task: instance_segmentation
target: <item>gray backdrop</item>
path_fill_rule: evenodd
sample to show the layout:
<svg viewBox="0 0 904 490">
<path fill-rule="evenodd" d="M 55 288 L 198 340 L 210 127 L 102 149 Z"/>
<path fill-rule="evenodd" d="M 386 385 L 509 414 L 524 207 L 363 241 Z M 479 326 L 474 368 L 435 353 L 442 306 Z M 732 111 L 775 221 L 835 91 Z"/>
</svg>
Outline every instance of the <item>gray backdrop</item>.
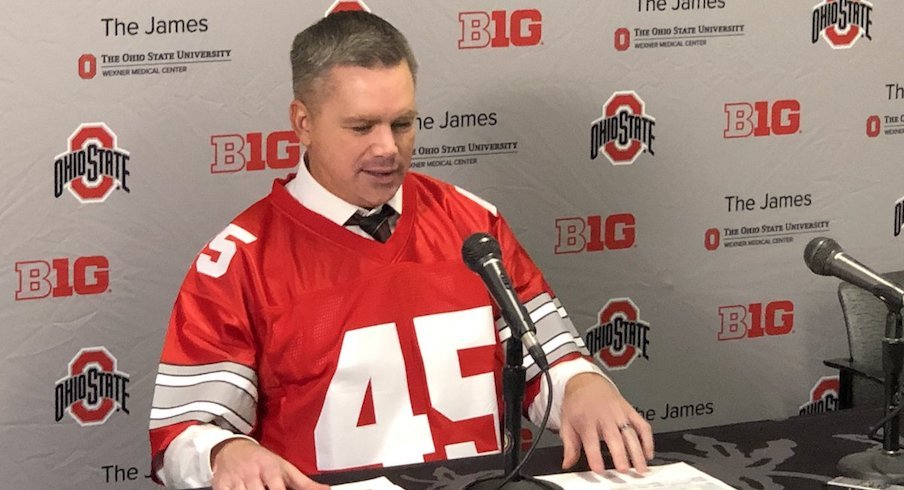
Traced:
<svg viewBox="0 0 904 490">
<path fill-rule="evenodd" d="M 414 167 L 484 196 L 502 210 L 623 392 L 662 431 L 784 416 L 834 407 L 838 381 L 820 360 L 847 354 L 835 279 L 816 277 L 802 263 L 804 245 L 818 235 L 831 236 L 877 271 L 900 269 L 901 166 L 904 101 L 904 10 L 898 2 L 792 0 L 604 0 L 457 2 L 368 0 L 366 7 L 391 21 L 408 36 L 421 62 L 418 99 L 421 116 Z M 194 256 L 234 215 L 268 192 L 271 181 L 296 164 L 300 149 L 288 131 L 287 107 L 291 97 L 288 49 L 294 34 L 334 7 L 330 0 L 293 1 L 87 2 L 47 5 L 11 0 L 0 23 L 0 123 L 3 129 L 2 229 L 0 289 L 0 442 L 0 477 L 7 488 L 149 488 L 146 424 L 160 347 L 175 293 Z M 81 180 L 80 163 L 98 162 L 107 175 L 94 183 Z"/>
</svg>

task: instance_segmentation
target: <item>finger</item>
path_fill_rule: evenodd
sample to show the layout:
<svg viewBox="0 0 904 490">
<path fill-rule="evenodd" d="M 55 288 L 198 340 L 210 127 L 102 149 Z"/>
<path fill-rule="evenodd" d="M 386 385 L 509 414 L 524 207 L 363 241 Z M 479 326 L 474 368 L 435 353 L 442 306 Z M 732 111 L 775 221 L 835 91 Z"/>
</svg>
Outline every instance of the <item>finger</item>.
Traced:
<svg viewBox="0 0 904 490">
<path fill-rule="evenodd" d="M 634 411 L 630 417 L 631 423 L 640 439 L 643 448 L 643 452 L 646 459 L 650 460 L 654 458 L 654 442 L 651 425 L 642 417 Z"/>
<path fill-rule="evenodd" d="M 563 442 L 564 455 L 563 458 L 562 468 L 565 469 L 571 468 L 578 460 L 580 453 L 580 447 L 577 434 L 574 431 L 570 424 L 560 429 L 560 436 Z"/>
<path fill-rule="evenodd" d="M 647 466 L 639 438 L 633 426 L 628 425 L 622 432 L 622 436 L 631 462 L 634 468 L 637 472 L 644 473 L 647 471 Z"/>
<path fill-rule="evenodd" d="M 233 475 L 228 475 L 224 476 L 221 474 L 216 474 L 212 483 L 212 490 L 236 490 L 242 482 Z"/>
<path fill-rule="evenodd" d="M 616 470 L 623 472 L 627 472 L 630 468 L 626 452 L 624 439 L 618 426 L 623 425 L 623 423 L 617 425 L 613 423 L 606 423 L 603 430 L 604 440 L 607 446 Z"/>
<path fill-rule="evenodd" d="M 585 425 L 580 432 L 580 440 L 589 465 L 592 471 L 600 474 L 604 472 L 606 468 L 602 458 L 600 443 L 599 431 L 595 425 Z M 610 446 L 610 452 L 612 451 Z"/>
<path fill-rule="evenodd" d="M 329 489 L 329 486 L 321 484 L 312 480 L 302 473 L 296 468 L 289 463 L 285 463 L 284 468 L 284 474 L 285 480 L 288 484 L 289 488 L 293 490 L 325 490 Z"/>
<path fill-rule="evenodd" d="M 265 490 L 264 484 L 260 477 L 255 476 L 252 478 L 246 480 L 243 488 L 247 490 Z"/>
<path fill-rule="evenodd" d="M 282 472 L 275 468 L 271 468 L 262 472 L 262 480 L 268 490 L 286 490 L 286 486 L 283 477 Z"/>
<path fill-rule="evenodd" d="M 268 490 L 286 490 L 286 486 L 284 481 L 281 476 L 271 477 L 265 477 L 264 482 Z"/>
</svg>

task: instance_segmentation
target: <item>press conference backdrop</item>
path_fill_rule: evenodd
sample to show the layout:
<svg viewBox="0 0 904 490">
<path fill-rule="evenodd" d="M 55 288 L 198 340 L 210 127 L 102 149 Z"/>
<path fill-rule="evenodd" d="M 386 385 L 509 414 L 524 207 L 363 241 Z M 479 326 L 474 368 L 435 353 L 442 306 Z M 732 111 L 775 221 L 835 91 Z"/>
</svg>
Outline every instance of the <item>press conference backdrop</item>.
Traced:
<svg viewBox="0 0 904 490">
<path fill-rule="evenodd" d="M 878 270 L 903 269 L 901 225 L 904 194 L 901 158 L 904 141 L 904 9 L 899 1 L 800 0 L 394 1 L 307 1 L 75 2 L 49 4 L 6 1 L 0 29 L 2 155 L 0 273 L 0 442 L 0 477 L 5 488 L 150 488 L 146 429 L 159 352 L 176 290 L 198 252 L 240 211 L 268 192 L 273 179 L 291 173 L 302 151 L 286 118 L 291 94 L 288 52 L 294 34 L 335 8 L 367 8 L 392 22 L 409 37 L 421 64 L 418 81 L 418 133 L 412 168 L 464 187 L 497 205 L 552 284 L 599 362 L 658 432 L 835 409 L 838 379 L 819 360 L 846 355 L 845 331 L 834 291 L 838 281 L 810 274 L 802 261 L 803 246 L 816 235 L 832 236 L 856 257 Z M 102 174 L 93 182 L 83 179 L 84 163 L 95 161 Z"/>
</svg>

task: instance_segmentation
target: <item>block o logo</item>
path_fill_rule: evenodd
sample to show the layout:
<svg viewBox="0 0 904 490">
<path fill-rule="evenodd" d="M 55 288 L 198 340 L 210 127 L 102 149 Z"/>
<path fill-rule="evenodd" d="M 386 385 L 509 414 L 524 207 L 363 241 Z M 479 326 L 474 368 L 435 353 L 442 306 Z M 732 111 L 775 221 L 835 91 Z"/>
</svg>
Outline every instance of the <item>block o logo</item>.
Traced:
<svg viewBox="0 0 904 490">
<path fill-rule="evenodd" d="M 872 115 L 867 118 L 866 123 L 866 135 L 870 138 L 875 138 L 880 134 L 881 130 L 881 121 L 878 115 Z"/>
<path fill-rule="evenodd" d="M 120 188 L 129 193 L 126 180 L 129 175 L 127 166 L 130 156 L 128 152 L 118 147 L 116 134 L 103 122 L 81 124 L 68 138 L 68 151 L 55 156 L 54 167 L 55 172 L 54 197 L 59 198 L 66 187 L 81 203 L 102 203 L 116 190 Z"/>
<path fill-rule="evenodd" d="M 840 381 L 838 376 L 827 376 L 820 378 L 810 391 L 810 398 L 808 402 L 799 407 L 799 414 L 821 413 L 838 410 L 839 406 Z"/>
<path fill-rule="evenodd" d="M 362 11 L 371 12 L 364 2 L 359 0 L 336 0 L 325 12 L 324 16 L 337 12 L 350 11 Z"/>
<path fill-rule="evenodd" d="M 623 27 L 617 29 L 614 34 L 614 46 L 617 51 L 627 51 L 630 47 L 630 37 L 631 35 L 629 29 Z"/>
<path fill-rule="evenodd" d="M 96 57 L 91 54 L 82 54 L 78 60 L 78 73 L 80 78 L 85 79 L 93 79 L 96 75 Z"/>
<path fill-rule="evenodd" d="M 58 423 L 66 412 L 83 427 L 104 424 L 115 410 L 119 409 L 129 414 L 127 406 L 129 375 L 117 370 L 117 359 L 104 347 L 90 347 L 79 351 L 69 364 L 69 375 L 57 381 L 55 388 L 55 419 Z"/>
<path fill-rule="evenodd" d="M 588 329 L 585 334 L 585 343 L 591 354 L 596 354 L 601 362 L 610 370 L 618 370 L 627 368 L 638 356 L 648 359 L 649 333 L 650 325 L 646 322 L 639 319 L 639 309 L 630 298 L 615 298 L 608 301 L 599 312 L 597 325 Z"/>
<path fill-rule="evenodd" d="M 655 119 L 646 113 L 644 101 L 633 91 L 619 91 L 612 94 L 603 105 L 601 118 L 593 121 L 591 128 L 591 141 L 590 156 L 591 160 L 595 160 L 601 151 L 613 165 L 631 165 L 643 151 L 649 151 L 650 155 L 655 155 L 652 146 L 654 135 Z"/>
<path fill-rule="evenodd" d="M 716 228 L 711 228 L 706 230 L 704 234 L 704 246 L 706 250 L 711 251 L 717 250 L 721 243 L 721 236 L 720 231 Z"/>
<path fill-rule="evenodd" d="M 864 0 L 824 0 L 813 7 L 812 19 L 811 42 L 815 44 L 821 35 L 833 49 L 847 49 L 852 47 L 860 37 L 865 37 L 871 40 L 871 24 L 872 4 Z"/>
</svg>

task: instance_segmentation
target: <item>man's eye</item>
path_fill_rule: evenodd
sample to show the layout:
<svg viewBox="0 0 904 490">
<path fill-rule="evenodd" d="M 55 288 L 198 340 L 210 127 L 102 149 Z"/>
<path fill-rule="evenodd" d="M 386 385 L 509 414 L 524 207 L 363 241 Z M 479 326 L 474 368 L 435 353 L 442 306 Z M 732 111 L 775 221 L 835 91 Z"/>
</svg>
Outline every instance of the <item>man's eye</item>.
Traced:
<svg viewBox="0 0 904 490">
<path fill-rule="evenodd" d="M 355 126 L 351 128 L 354 132 L 361 134 L 366 134 L 371 128 L 371 126 Z"/>
<path fill-rule="evenodd" d="M 394 131 L 404 131 L 412 127 L 412 123 L 410 122 L 400 122 L 398 123 L 394 123 L 392 126 Z"/>
</svg>

